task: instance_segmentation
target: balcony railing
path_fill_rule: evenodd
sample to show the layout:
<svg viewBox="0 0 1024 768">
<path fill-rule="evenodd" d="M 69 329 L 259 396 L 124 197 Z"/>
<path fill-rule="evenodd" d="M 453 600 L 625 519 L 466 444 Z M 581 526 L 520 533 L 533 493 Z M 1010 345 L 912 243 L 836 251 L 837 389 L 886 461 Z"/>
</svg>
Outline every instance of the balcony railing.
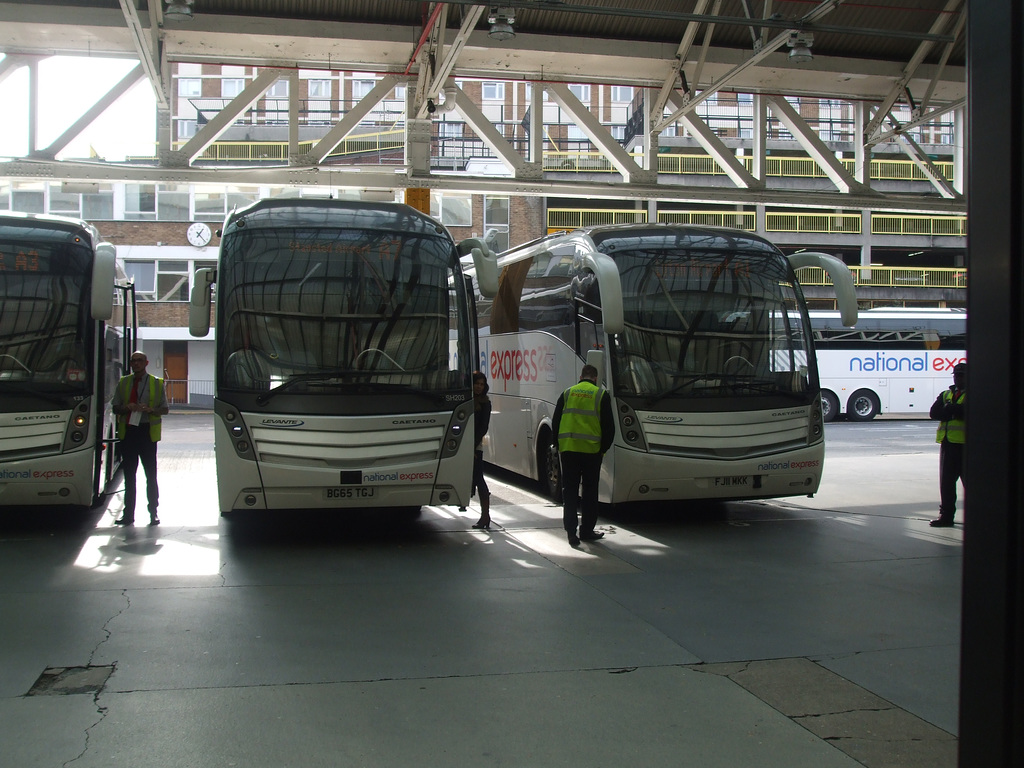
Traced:
<svg viewBox="0 0 1024 768">
<path fill-rule="evenodd" d="M 765 215 L 765 230 L 770 233 L 788 233 L 858 235 L 862 233 L 862 219 L 861 214 L 788 211 L 784 212 L 768 211 Z M 871 214 L 872 233 L 882 235 L 916 235 L 965 237 L 967 225 L 965 216 L 936 216 Z M 548 231 L 604 224 L 647 222 L 649 213 L 644 209 L 581 209 L 549 208 L 548 213 Z M 756 214 L 752 211 L 660 210 L 657 217 L 660 222 L 732 227 L 752 232 L 756 230 Z"/>
</svg>

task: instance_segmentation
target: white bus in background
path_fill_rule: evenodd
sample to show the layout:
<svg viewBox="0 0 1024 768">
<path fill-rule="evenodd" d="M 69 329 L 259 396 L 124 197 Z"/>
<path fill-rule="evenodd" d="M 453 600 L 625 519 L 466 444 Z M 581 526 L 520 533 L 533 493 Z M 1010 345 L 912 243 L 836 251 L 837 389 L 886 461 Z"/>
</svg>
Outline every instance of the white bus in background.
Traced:
<svg viewBox="0 0 1024 768">
<path fill-rule="evenodd" d="M 599 498 L 606 503 L 692 499 L 737 499 L 813 494 L 819 486 L 824 455 L 824 433 L 820 394 L 807 310 L 793 267 L 823 266 L 832 275 L 848 324 L 856 320 L 856 301 L 849 269 L 834 257 L 804 252 L 789 259 L 765 239 L 738 230 L 663 224 L 638 224 L 587 228 L 542 238 L 499 255 L 500 283 L 494 300 L 478 295 L 477 312 L 481 330 L 480 368 L 489 377 L 492 412 L 485 461 L 540 481 L 546 492 L 557 498 L 561 486 L 556 439 L 550 424 L 559 393 L 577 381 L 584 363 L 596 364 L 613 402 L 617 420 L 615 443 L 603 462 Z"/>
<path fill-rule="evenodd" d="M 53 216 L 5 213 L 0 214 L 0 506 L 47 505 L 93 506 L 101 500 L 120 463 L 110 402 L 120 376 L 125 374 L 135 339 L 134 287 L 117 268 L 114 245 L 102 242 L 96 229 L 83 221 Z"/>
<path fill-rule="evenodd" d="M 191 301 L 190 331 L 204 337 L 209 331 L 212 285 L 216 283 L 215 364 L 215 451 L 220 511 L 394 507 L 418 509 L 425 504 L 468 504 L 474 447 L 471 377 L 477 351 L 470 285 L 462 273 L 460 256 L 472 252 L 477 270 L 496 280 L 494 257 L 475 239 L 457 246 L 444 226 L 406 205 L 309 198 L 266 199 L 230 214 L 223 228 L 217 269 L 198 270 Z"/>
<path fill-rule="evenodd" d="M 927 414 L 938 394 L 952 383 L 952 366 L 966 360 L 966 311 L 961 309 L 923 309 L 882 308 L 861 311 L 855 328 L 843 327 L 837 311 L 810 311 L 822 391 L 822 406 L 825 420 L 830 421 L 842 415 L 853 421 L 867 421 L 880 414 Z"/>
</svg>

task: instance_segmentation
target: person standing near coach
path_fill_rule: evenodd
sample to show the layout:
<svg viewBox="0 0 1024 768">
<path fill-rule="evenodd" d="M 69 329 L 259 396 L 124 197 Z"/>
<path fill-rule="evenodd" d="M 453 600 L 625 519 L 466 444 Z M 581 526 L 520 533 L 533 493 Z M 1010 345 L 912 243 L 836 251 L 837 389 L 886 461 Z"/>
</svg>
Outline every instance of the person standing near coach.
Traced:
<svg viewBox="0 0 1024 768">
<path fill-rule="evenodd" d="M 939 517 L 929 523 L 933 527 L 953 527 L 956 509 L 957 481 L 964 482 L 963 468 L 966 437 L 965 407 L 967 376 L 967 364 L 962 362 L 953 367 L 953 385 L 941 393 L 930 408 L 930 418 L 940 421 L 936 436 L 936 442 L 940 443 L 940 502 Z"/>
<path fill-rule="evenodd" d="M 123 512 L 115 525 L 134 525 L 137 484 L 136 479 L 138 464 L 142 463 L 146 479 L 150 525 L 160 525 L 157 511 L 159 496 L 157 477 L 157 444 L 161 437 L 162 418 L 169 410 L 163 379 L 147 373 L 148 359 L 142 351 L 134 351 L 130 358 L 131 374 L 121 378 L 116 388 L 112 402 L 112 409 L 117 418 L 117 436 L 120 441 L 125 487 Z"/>
<path fill-rule="evenodd" d="M 592 364 L 583 365 L 579 382 L 563 392 L 557 401 L 553 417 L 553 428 L 557 437 L 561 468 L 563 499 L 563 523 L 571 546 L 578 546 L 581 540 L 592 541 L 602 538 L 604 534 L 595 530 L 597 520 L 598 488 L 603 457 L 612 444 L 615 432 L 614 416 L 610 397 L 604 388 L 597 386 L 598 370 Z M 581 480 L 582 484 L 582 506 L 580 510 L 579 531 L 577 536 L 577 510 Z"/>
</svg>

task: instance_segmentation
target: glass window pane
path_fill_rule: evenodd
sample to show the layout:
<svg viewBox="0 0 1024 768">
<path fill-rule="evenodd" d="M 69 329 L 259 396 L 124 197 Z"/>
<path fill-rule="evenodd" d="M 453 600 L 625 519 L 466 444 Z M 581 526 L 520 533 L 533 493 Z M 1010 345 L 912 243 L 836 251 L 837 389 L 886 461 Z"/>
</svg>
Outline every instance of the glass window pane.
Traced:
<svg viewBox="0 0 1024 768">
<path fill-rule="evenodd" d="M 509 222 L 509 212 L 510 198 L 499 196 L 487 196 L 485 199 L 484 211 L 485 209 L 485 225 L 491 225 L 500 224 L 507 225 Z"/>
<path fill-rule="evenodd" d="M 244 88 L 245 83 L 244 79 L 230 79 L 221 79 L 221 98 L 231 99 L 240 94 Z"/>
<path fill-rule="evenodd" d="M 316 79 L 318 80 L 308 80 L 308 96 L 311 98 L 330 98 L 331 94 L 331 80 Z"/>
<path fill-rule="evenodd" d="M 446 195 L 441 198 L 441 221 L 446 226 L 472 226 L 472 201 L 469 195 Z"/>
<path fill-rule="evenodd" d="M 76 192 L 74 193 L 66 193 L 51 185 L 50 194 L 49 212 L 54 214 L 65 215 L 72 215 L 76 217 L 81 217 L 81 194 Z"/>
<path fill-rule="evenodd" d="M 201 87 L 202 83 L 201 79 L 186 78 L 178 79 L 178 96 L 184 98 L 196 98 L 201 96 Z"/>
<path fill-rule="evenodd" d="M 155 279 L 156 271 L 154 261 L 125 261 L 123 266 L 128 277 L 134 281 L 137 293 L 152 293 L 155 287 Z"/>
<path fill-rule="evenodd" d="M 164 273 L 162 272 L 157 275 L 157 301 L 188 301 L 189 297 L 189 283 L 188 274 Z"/>
<path fill-rule="evenodd" d="M 185 221 L 189 220 L 189 197 L 187 192 L 162 192 L 159 193 L 159 202 L 158 219 L 168 221 Z"/>
<path fill-rule="evenodd" d="M 195 219 L 201 221 L 211 221 L 220 222 L 224 220 L 225 216 L 225 195 L 221 193 L 207 193 L 195 192 Z"/>
<path fill-rule="evenodd" d="M 16 211 L 31 213 L 45 213 L 44 191 L 40 188 L 35 189 L 29 188 L 15 188 L 12 192 L 12 209 Z"/>
<path fill-rule="evenodd" d="M 82 216 L 86 221 L 107 220 L 112 220 L 114 217 L 114 204 L 112 191 L 95 193 L 84 193 L 82 196 L 83 205 Z"/>
</svg>

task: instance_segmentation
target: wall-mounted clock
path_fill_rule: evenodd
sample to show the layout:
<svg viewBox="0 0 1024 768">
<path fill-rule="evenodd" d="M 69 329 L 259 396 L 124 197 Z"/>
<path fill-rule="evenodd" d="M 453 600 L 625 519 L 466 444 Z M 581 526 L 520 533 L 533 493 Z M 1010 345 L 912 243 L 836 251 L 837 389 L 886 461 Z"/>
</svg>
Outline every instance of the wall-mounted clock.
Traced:
<svg viewBox="0 0 1024 768">
<path fill-rule="evenodd" d="M 197 247 L 201 247 L 205 246 L 210 242 L 212 234 L 211 229 L 205 222 L 195 222 L 188 227 L 187 234 L 187 238 L 190 244 Z"/>
</svg>

